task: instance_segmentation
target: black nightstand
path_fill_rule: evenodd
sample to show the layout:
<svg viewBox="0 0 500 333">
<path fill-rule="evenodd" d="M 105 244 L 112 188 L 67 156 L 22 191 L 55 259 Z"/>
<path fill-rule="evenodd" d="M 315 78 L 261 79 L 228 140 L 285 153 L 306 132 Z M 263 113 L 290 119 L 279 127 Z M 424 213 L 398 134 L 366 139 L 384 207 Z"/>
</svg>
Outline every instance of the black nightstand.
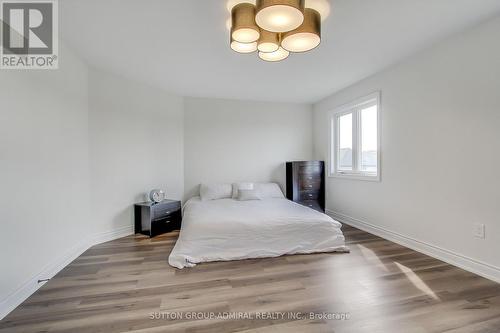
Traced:
<svg viewBox="0 0 500 333">
<path fill-rule="evenodd" d="M 141 233 L 153 237 L 159 234 L 178 229 L 180 229 L 182 217 L 181 216 L 181 202 L 173 200 L 165 200 L 159 203 L 148 202 L 138 203 L 134 205 L 135 221 L 135 233 Z"/>
</svg>

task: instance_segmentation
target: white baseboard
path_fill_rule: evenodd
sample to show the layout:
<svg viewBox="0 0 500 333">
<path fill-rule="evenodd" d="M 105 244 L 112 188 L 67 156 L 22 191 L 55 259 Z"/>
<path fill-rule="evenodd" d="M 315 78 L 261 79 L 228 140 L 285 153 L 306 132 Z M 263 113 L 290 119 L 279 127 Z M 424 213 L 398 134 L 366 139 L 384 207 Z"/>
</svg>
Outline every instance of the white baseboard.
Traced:
<svg viewBox="0 0 500 333">
<path fill-rule="evenodd" d="M 327 209 L 326 211 L 328 215 L 342 223 L 352 226 L 396 243 L 422 253 L 443 261 L 496 282 L 500 284 L 500 268 L 471 258 L 437 246 L 400 234 L 358 219 Z"/>
<path fill-rule="evenodd" d="M 91 247 L 98 244 L 131 235 L 134 233 L 133 226 L 125 226 L 107 232 L 99 233 L 81 241 L 59 258 L 45 267 L 37 274 L 27 281 L 3 300 L 0 303 L 0 320 L 2 319 L 46 283 L 47 282 L 38 282 L 39 280 L 50 279 L 70 263 Z"/>
<path fill-rule="evenodd" d="M 88 247 L 106 242 L 114 240 L 120 238 L 128 236 L 134 234 L 134 227 L 132 226 L 126 226 L 124 227 L 116 228 L 116 229 L 98 234 L 93 237 L 93 241 L 91 245 Z"/>
</svg>

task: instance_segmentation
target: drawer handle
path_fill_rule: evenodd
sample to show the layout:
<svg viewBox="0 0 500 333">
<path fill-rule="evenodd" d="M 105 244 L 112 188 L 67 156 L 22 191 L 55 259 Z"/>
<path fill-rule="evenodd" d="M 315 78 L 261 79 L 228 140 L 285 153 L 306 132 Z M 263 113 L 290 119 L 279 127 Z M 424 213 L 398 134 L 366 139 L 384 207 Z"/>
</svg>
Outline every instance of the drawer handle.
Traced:
<svg viewBox="0 0 500 333">
<path fill-rule="evenodd" d="M 308 177 L 309 180 L 312 180 L 312 177 Z"/>
<path fill-rule="evenodd" d="M 312 185 L 308 185 L 308 187 L 312 188 Z"/>
<path fill-rule="evenodd" d="M 314 195 L 310 194 L 309 193 L 309 197 L 312 197 Z"/>
</svg>

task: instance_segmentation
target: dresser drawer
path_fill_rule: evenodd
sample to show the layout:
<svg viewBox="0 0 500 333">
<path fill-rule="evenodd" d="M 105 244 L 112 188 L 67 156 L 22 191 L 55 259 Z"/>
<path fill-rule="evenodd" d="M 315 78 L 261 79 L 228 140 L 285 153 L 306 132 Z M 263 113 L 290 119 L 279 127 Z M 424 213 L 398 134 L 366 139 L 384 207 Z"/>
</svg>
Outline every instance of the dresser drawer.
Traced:
<svg viewBox="0 0 500 333">
<path fill-rule="evenodd" d="M 172 216 L 172 218 L 159 220 L 152 221 L 151 223 L 150 234 L 152 238 L 156 235 L 168 232 L 176 229 L 180 229 L 180 219 Z"/>
<path fill-rule="evenodd" d="M 321 174 L 319 173 L 310 173 L 306 174 L 300 174 L 299 179 L 301 181 L 317 181 L 321 182 Z"/>
<path fill-rule="evenodd" d="M 321 188 L 321 181 L 319 178 L 315 177 L 314 177 L 310 180 L 307 178 L 300 178 L 299 181 L 299 191 L 306 190 L 317 190 Z"/>
<path fill-rule="evenodd" d="M 317 200 L 319 196 L 319 191 L 315 190 L 305 190 L 303 191 L 299 191 L 299 200 Z"/>
<path fill-rule="evenodd" d="M 305 206 L 318 211 L 323 212 L 323 210 L 320 206 L 318 202 L 313 200 L 309 201 L 310 200 L 302 200 L 304 201 L 299 201 L 298 203 Z"/>
<path fill-rule="evenodd" d="M 307 165 L 299 165 L 298 168 L 298 173 L 301 174 L 308 174 L 312 175 L 316 174 L 317 175 L 321 174 L 322 170 L 322 168 L 321 164 L 309 164 Z"/>
<path fill-rule="evenodd" d="M 321 165 L 324 163 L 321 161 L 298 161 L 293 163 L 299 166 L 303 166 L 316 165 Z"/>
<path fill-rule="evenodd" d="M 180 210 L 180 204 L 176 203 L 175 204 L 167 205 L 163 205 L 159 204 L 159 205 L 153 207 L 152 212 L 152 220 L 155 220 L 167 218 L 174 213 Z"/>
</svg>

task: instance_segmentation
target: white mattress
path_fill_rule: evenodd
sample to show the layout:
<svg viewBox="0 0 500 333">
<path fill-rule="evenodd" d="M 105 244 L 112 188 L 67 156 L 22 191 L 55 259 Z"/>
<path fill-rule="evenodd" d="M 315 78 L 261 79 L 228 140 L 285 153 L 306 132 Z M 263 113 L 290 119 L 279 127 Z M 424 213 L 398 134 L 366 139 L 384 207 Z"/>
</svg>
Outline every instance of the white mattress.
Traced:
<svg viewBox="0 0 500 333">
<path fill-rule="evenodd" d="M 193 266 L 202 262 L 235 260 L 242 259 L 280 256 L 286 254 L 347 251 L 341 229 L 341 224 L 326 215 L 288 200 L 279 198 L 262 200 L 240 201 L 233 199 L 226 199 L 201 201 L 199 197 L 191 198 L 185 205 L 181 231 L 176 244 L 169 257 L 169 264 L 180 269 Z"/>
</svg>

